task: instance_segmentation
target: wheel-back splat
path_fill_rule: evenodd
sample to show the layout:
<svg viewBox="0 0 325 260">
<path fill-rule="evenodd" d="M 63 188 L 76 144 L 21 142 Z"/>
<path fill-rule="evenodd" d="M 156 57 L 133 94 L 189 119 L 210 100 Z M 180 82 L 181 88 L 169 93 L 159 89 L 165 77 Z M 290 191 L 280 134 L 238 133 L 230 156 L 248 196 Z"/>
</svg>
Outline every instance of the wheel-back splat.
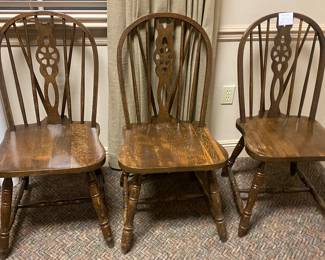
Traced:
<svg viewBox="0 0 325 260">
<path fill-rule="evenodd" d="M 36 58 L 40 66 L 40 74 L 45 78 L 44 87 L 44 94 L 45 100 L 44 105 L 47 115 L 47 123 L 61 123 L 61 118 L 58 112 L 59 98 L 59 93 L 56 78 L 58 74 L 58 70 L 59 54 L 58 50 L 56 46 L 56 39 L 54 36 L 54 26 L 52 22 L 43 24 L 36 19 L 36 28 L 38 32 L 37 37 L 37 43 Z M 49 95 L 50 88 L 53 88 L 54 96 L 54 102 L 51 102 Z"/>
<path fill-rule="evenodd" d="M 171 99 L 172 94 L 174 90 L 173 77 L 173 72 L 175 68 L 175 58 L 176 56 L 174 48 L 174 22 L 166 23 L 162 23 L 159 21 L 157 21 L 157 36 L 154 54 L 154 61 L 156 65 L 155 71 L 159 79 L 157 93 L 157 99 L 159 107 L 158 121 L 161 122 L 170 121 L 171 117 L 168 111 L 170 105 Z"/>
<path fill-rule="evenodd" d="M 274 39 L 274 45 L 271 51 L 271 55 L 272 63 L 271 67 L 274 74 L 272 79 L 270 96 L 271 104 L 268 116 L 277 116 L 280 114 L 280 110 L 279 106 L 284 92 L 286 88 L 284 76 L 288 68 L 288 63 L 291 57 L 292 51 L 290 46 L 291 42 L 291 37 L 290 33 L 292 26 L 277 26 L 278 31 L 276 36 Z M 278 93 L 275 97 L 275 89 L 278 85 Z"/>
</svg>

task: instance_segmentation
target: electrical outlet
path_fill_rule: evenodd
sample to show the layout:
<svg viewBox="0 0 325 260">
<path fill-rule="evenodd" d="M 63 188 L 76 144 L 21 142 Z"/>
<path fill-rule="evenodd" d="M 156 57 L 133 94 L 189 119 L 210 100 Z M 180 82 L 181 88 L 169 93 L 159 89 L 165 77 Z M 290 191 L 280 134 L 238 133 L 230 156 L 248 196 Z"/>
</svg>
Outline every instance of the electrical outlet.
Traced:
<svg viewBox="0 0 325 260">
<path fill-rule="evenodd" d="M 221 104 L 225 105 L 226 104 L 231 104 L 233 103 L 233 99 L 236 86 L 234 85 L 225 85 L 223 86 L 222 95 L 222 99 Z"/>
</svg>

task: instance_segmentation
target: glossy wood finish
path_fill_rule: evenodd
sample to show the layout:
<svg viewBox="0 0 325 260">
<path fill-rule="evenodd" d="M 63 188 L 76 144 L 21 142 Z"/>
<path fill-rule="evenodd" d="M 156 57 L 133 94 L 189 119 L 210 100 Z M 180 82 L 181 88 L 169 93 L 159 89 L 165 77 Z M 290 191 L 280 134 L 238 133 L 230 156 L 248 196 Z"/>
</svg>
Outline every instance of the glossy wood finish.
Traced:
<svg viewBox="0 0 325 260">
<path fill-rule="evenodd" d="M 171 13 L 155 13 L 138 19 L 124 30 L 119 41 L 117 55 L 117 63 L 126 127 L 130 128 L 131 124 L 141 122 L 198 121 L 200 126 L 204 127 L 209 87 L 211 79 L 212 49 L 210 41 L 204 29 L 195 21 L 185 16 Z M 125 78 L 129 75 L 124 75 L 123 68 L 125 62 L 129 63 L 133 94 L 127 96 Z M 189 83 L 185 84 L 186 75 L 185 70 L 190 64 L 189 59 L 194 60 L 193 77 Z M 144 81 L 138 77 L 143 74 L 136 73 L 142 65 L 144 69 Z M 136 53 L 140 54 L 140 64 L 135 64 L 134 59 Z M 202 81 L 198 82 L 198 74 L 201 70 L 204 75 Z M 155 64 L 155 76 L 152 72 L 150 64 Z M 140 100 L 139 93 L 146 93 Z M 141 111 L 146 103 L 145 111 Z M 131 113 L 133 106 L 136 111 Z M 149 43 L 155 39 L 155 44 Z M 201 50 L 205 50 L 205 54 L 203 55 Z M 194 54 L 190 57 L 192 50 Z"/>
<path fill-rule="evenodd" d="M 8 127 L 0 147 L 0 177 L 4 178 L 1 213 L 0 253 L 5 257 L 9 249 L 9 232 L 19 208 L 40 207 L 85 202 L 85 198 L 25 204 L 20 203 L 24 190 L 28 190 L 29 176 L 43 176 L 55 174 L 88 173 L 90 196 L 98 216 L 104 237 L 108 242 L 112 238 L 108 223 L 107 211 L 104 202 L 103 191 L 94 172 L 101 174 L 99 170 L 105 161 L 105 152 L 99 140 L 99 127 L 96 122 L 98 82 L 98 55 L 95 41 L 87 29 L 78 21 L 68 16 L 53 12 L 41 11 L 21 14 L 5 23 L 0 32 L 0 45 L 2 49 L 0 53 L 0 89 L 4 106 Z M 81 71 L 80 95 L 77 99 L 80 103 L 80 112 L 72 110 L 72 103 L 76 95 L 70 95 L 79 91 L 69 89 L 76 86 L 70 85 L 70 72 L 77 64 Z M 20 185 L 15 199 L 12 204 L 12 177 L 20 177 Z M 81 68 L 74 55 L 73 48 L 81 36 Z M 89 118 L 85 118 L 86 100 L 90 100 L 91 112 Z M 87 72 L 89 79 L 90 85 L 86 86 L 86 63 L 92 67 L 92 72 Z M 26 109 L 26 105 L 31 99 L 34 105 L 34 109 Z M 31 77 L 26 79 L 26 74 L 21 71 L 25 65 Z M 86 62 L 85 42 L 91 58 Z M 12 40 L 18 40 L 19 46 L 12 49 Z M 6 50 L 10 61 L 9 65 L 4 63 Z M 5 72 L 5 66 L 11 67 L 12 73 Z M 87 87 L 92 93 L 85 99 Z M 18 101 L 18 110 L 14 107 Z M 6 49 L 2 48 L 6 42 Z M 9 87 L 15 87 L 14 91 Z"/>
<path fill-rule="evenodd" d="M 221 241 L 225 242 L 226 241 L 228 237 L 226 229 L 222 207 L 221 199 L 218 182 L 215 174 L 212 170 L 208 172 L 196 172 L 195 174 L 208 200 L 208 202 L 210 206 L 210 210 L 215 222 L 217 229 L 217 231 Z"/>
<path fill-rule="evenodd" d="M 251 218 L 254 205 L 257 199 L 258 194 L 261 188 L 264 183 L 264 173 L 265 163 L 262 163 L 254 177 L 251 188 L 248 195 L 248 199 L 245 207 L 241 216 L 240 222 L 239 225 L 238 235 L 241 237 L 247 234 L 249 228 L 250 222 L 250 218 Z"/>
<path fill-rule="evenodd" d="M 245 138 L 241 137 L 234 149 L 232 153 L 230 158 L 228 160 L 226 166 L 222 169 L 222 173 L 221 174 L 223 177 L 228 176 L 228 168 L 232 168 L 233 164 L 234 164 L 236 159 L 245 147 L 244 143 L 244 139 Z"/>
<path fill-rule="evenodd" d="M 1 28 L 0 35 L 0 42 L 2 47 L 6 41 L 11 66 L 13 71 L 13 75 L 5 75 L 3 69 L 3 57 L 4 53 L 0 53 L 1 66 L 0 67 L 1 93 L 3 97 L 6 115 L 10 130 L 14 130 L 15 126 L 20 120 L 13 115 L 11 102 L 13 98 L 11 91 L 9 91 L 7 85 L 10 80 L 14 80 L 16 89 L 16 97 L 19 101 L 19 107 L 22 113 L 22 117 L 25 125 L 35 122 L 31 118 L 35 117 L 36 123 L 40 124 L 42 120 L 40 110 L 41 104 L 46 113 L 47 123 L 52 124 L 60 123 L 67 117 L 70 122 L 84 120 L 85 98 L 85 94 L 84 87 L 86 73 L 89 78 L 91 93 L 90 100 L 91 113 L 90 120 L 93 128 L 96 126 L 97 103 L 98 93 L 98 54 L 96 44 L 90 32 L 78 21 L 66 15 L 52 12 L 42 11 L 18 15 L 10 20 Z M 71 66 L 77 66 L 81 72 L 81 82 L 80 86 L 72 86 L 80 89 L 80 111 L 75 111 L 72 115 L 72 103 L 77 101 L 71 95 L 70 77 Z M 82 51 L 81 66 L 74 53 L 75 45 L 80 45 L 80 37 L 81 39 L 81 48 L 87 42 L 91 59 L 86 61 L 93 68 L 86 72 L 84 67 L 85 51 Z M 31 86 L 35 114 L 27 113 L 31 111 L 25 109 L 25 99 L 24 92 L 21 87 L 23 83 Z M 20 51 L 24 61 L 16 60 L 19 55 L 12 52 L 12 41 L 18 39 L 19 47 L 16 52 Z M 23 65 L 28 67 L 30 74 L 30 79 L 23 78 L 20 74 L 20 69 Z M 62 72 L 63 86 L 59 86 L 58 81 L 59 70 L 60 66 L 64 68 Z M 34 68 L 38 66 L 39 74 Z M 63 58 L 59 55 L 63 52 Z M 61 102 L 61 109 L 58 107 Z M 21 62 L 20 66 L 16 65 Z"/>
<path fill-rule="evenodd" d="M 211 44 L 207 35 L 201 26 L 190 18 L 181 15 L 170 13 L 155 13 L 140 18 L 126 28 L 121 37 L 118 46 L 117 61 L 121 94 L 125 118 L 124 142 L 119 155 L 119 164 L 123 172 L 120 183 L 123 187 L 124 209 L 124 225 L 121 244 L 123 253 L 127 253 L 131 249 L 134 229 L 133 223 L 137 202 L 159 202 L 159 199 L 139 199 L 142 181 L 150 175 L 177 172 L 195 172 L 208 200 L 211 211 L 216 223 L 220 239 L 225 242 L 227 235 L 222 211 L 220 195 L 214 170 L 223 167 L 227 160 L 227 153 L 214 139 L 205 126 L 205 119 L 210 82 L 211 78 L 212 52 Z M 126 84 L 126 79 L 130 76 L 130 84 Z M 126 94 L 126 88 L 130 88 L 130 93 Z M 137 64 L 135 57 L 141 57 Z M 198 197 L 196 194 L 186 198 Z M 124 72 L 126 67 L 130 70 Z"/>
<path fill-rule="evenodd" d="M 248 231 L 252 211 L 259 192 L 270 190 L 261 188 L 263 181 L 265 162 L 281 161 L 290 162 L 290 172 L 292 176 L 298 171 L 297 162 L 304 161 L 310 161 L 325 160 L 325 130 L 321 124 L 316 121 L 316 115 L 325 67 L 325 39 L 321 28 L 311 19 L 295 12 L 293 25 L 280 26 L 278 22 L 278 14 L 276 13 L 261 18 L 250 26 L 241 39 L 238 50 L 238 85 L 240 116 L 236 123 L 237 128 L 243 134 L 223 171 L 224 175 L 228 174 L 235 201 L 241 217 L 238 236 L 244 236 Z M 262 163 L 254 179 L 250 189 L 239 189 L 231 168 L 244 146 L 249 155 Z M 297 190 L 286 190 L 286 192 L 300 191 L 311 191 L 319 204 L 325 210 L 324 201 L 317 193 L 309 181 L 305 181 L 305 176 L 298 174 L 309 189 Z M 247 202 L 245 206 L 239 194 L 248 192 Z M 311 96 L 310 108 L 307 107 L 306 98 Z M 253 103 L 256 98 L 260 100 L 259 105 Z M 255 75 L 256 67 L 259 67 L 259 75 Z M 249 58 L 248 63 L 244 57 Z M 277 188 L 276 192 L 283 189 Z M 260 82 L 255 81 L 260 78 Z M 310 39 L 311 43 L 307 44 Z"/>
<path fill-rule="evenodd" d="M 135 177 L 129 185 L 128 182 L 129 181 L 125 181 L 126 186 L 125 186 L 124 195 L 125 204 L 124 223 L 122 236 L 121 243 L 121 248 L 123 253 L 127 253 L 130 249 L 132 245 L 133 239 L 133 233 L 134 227 L 133 223 L 138 201 L 139 200 L 141 185 L 141 176 L 139 175 L 135 175 Z"/>
<path fill-rule="evenodd" d="M 313 96 L 308 115 L 311 121 L 315 119 L 324 72 L 325 62 L 324 48 L 325 44 L 325 39 L 322 31 L 318 24 L 308 17 L 294 12 L 294 25 L 279 26 L 277 21 L 278 17 L 278 12 L 261 18 L 251 25 L 244 34 L 239 44 L 237 69 L 238 75 L 238 88 L 240 112 L 240 118 L 243 123 L 247 118 L 255 115 L 273 117 L 281 116 L 281 113 L 287 116 L 295 115 L 302 116 L 304 109 L 306 92 L 310 92 Z M 260 65 L 259 75 L 254 78 L 254 61 L 259 61 Z M 249 73 L 245 74 L 245 54 L 249 56 Z M 254 110 L 253 101 L 256 97 L 260 99 L 260 105 L 258 110 Z M 259 51 L 259 59 L 254 55 L 253 48 L 255 40 Z M 294 97 L 300 105 L 296 111 L 292 109 L 292 103 Z M 304 78 L 300 83 L 296 79 L 296 73 L 302 71 Z M 314 65 L 317 73 L 311 74 L 311 68 Z M 306 43 L 308 37 L 312 39 L 312 45 Z M 249 89 L 249 98 L 246 100 L 245 92 Z M 268 79 L 266 76 L 268 72 L 273 76 Z M 246 109 L 247 105 L 250 109 L 248 114 L 246 114 Z M 281 111 L 281 102 L 283 103 L 284 111 Z M 255 82 L 257 78 L 261 78 L 261 82 Z M 270 103 L 270 107 L 266 109 L 266 103 Z M 270 102 L 265 102 L 268 95 Z M 260 87 L 260 91 L 255 90 Z"/>
<path fill-rule="evenodd" d="M 13 186 L 12 179 L 10 178 L 5 178 L 3 181 L 2 185 L 1 206 L 1 223 L 0 246 L 0 250 L 1 256 L 4 256 L 8 253 L 9 249 L 9 242 L 10 222 L 11 208 L 12 200 Z"/>
<path fill-rule="evenodd" d="M 109 243 L 112 241 L 112 233 L 109 225 L 108 218 L 108 214 L 106 206 L 104 200 L 104 193 L 102 192 L 100 187 L 98 178 L 94 172 L 90 172 L 89 174 L 88 172 L 89 189 L 91 200 L 92 198 L 92 203 L 96 212 L 102 232 L 105 240 Z"/>
<path fill-rule="evenodd" d="M 262 161 L 289 161 L 293 162 L 298 161 L 317 161 L 325 160 L 325 129 L 321 124 L 316 121 L 312 122 L 306 117 L 297 117 L 293 116 L 291 117 L 264 118 L 256 117 L 250 118 L 245 121 L 245 123 L 241 123 L 239 119 L 237 122 L 237 126 L 244 136 L 246 151 L 255 159 Z"/>
<path fill-rule="evenodd" d="M 217 143 L 211 135 L 206 127 L 199 127 L 189 123 L 159 123 L 155 124 L 148 124 L 132 125 L 131 129 L 124 130 L 124 140 L 125 144 L 120 151 L 119 162 L 120 167 L 128 172 L 142 174 L 194 171 L 207 171 L 222 167 L 227 160 L 226 153 L 223 147 Z"/>
<path fill-rule="evenodd" d="M 7 131 L 0 146 L 0 177 L 35 176 L 54 174 L 59 174 L 76 173 L 92 171 L 98 169 L 105 161 L 105 152 L 98 138 L 98 129 L 92 128 L 89 122 L 84 124 L 76 123 L 72 123 L 51 125 L 44 122 L 41 127 L 36 124 L 27 127 L 21 126 L 17 126 L 15 131 Z"/>
</svg>

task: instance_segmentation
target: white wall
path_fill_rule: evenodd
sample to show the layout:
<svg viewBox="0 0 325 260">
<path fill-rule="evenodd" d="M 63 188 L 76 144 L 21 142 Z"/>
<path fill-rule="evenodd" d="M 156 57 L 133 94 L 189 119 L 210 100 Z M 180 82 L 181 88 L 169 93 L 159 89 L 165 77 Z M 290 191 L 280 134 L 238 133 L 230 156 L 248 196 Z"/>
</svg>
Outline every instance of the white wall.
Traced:
<svg viewBox="0 0 325 260">
<path fill-rule="evenodd" d="M 325 21 L 324 13 L 325 9 L 325 2 L 322 0 L 266 0 L 246 0 L 242 1 L 238 0 L 223 0 L 222 6 L 221 19 L 221 27 L 230 26 L 239 26 L 246 25 L 250 24 L 257 19 L 265 15 L 275 12 L 298 12 L 309 16 L 315 20 L 319 23 L 324 23 Z"/>
</svg>

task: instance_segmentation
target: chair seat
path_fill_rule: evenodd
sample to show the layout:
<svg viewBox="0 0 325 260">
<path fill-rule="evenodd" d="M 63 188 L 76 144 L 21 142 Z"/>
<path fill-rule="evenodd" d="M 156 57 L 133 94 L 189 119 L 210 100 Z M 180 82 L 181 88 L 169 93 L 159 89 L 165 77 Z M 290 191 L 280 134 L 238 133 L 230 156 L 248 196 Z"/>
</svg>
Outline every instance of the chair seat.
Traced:
<svg viewBox="0 0 325 260">
<path fill-rule="evenodd" d="M 325 160 L 325 130 L 318 121 L 310 122 L 307 117 L 295 117 L 283 117 L 275 118 L 259 117 L 247 118 L 245 123 L 241 123 L 239 119 L 237 121 L 237 126 L 244 136 L 246 150 L 255 159 L 263 161 L 286 161 L 290 160 L 294 161 L 315 160 Z"/>
<path fill-rule="evenodd" d="M 125 172 L 142 174 L 187 171 L 200 171 L 213 170 L 223 166 L 227 159 L 227 154 L 223 147 L 216 142 L 209 132 L 207 128 L 203 127 L 197 127 L 190 123 L 159 123 L 155 124 L 138 124 L 132 125 L 131 129 L 124 129 L 124 144 L 122 147 L 119 158 L 119 165 Z"/>
<path fill-rule="evenodd" d="M 34 124 L 27 127 L 21 125 L 16 127 L 16 131 L 7 130 L 0 146 L 0 177 L 28 176 L 50 174 L 76 173 L 92 171 L 99 168 L 105 161 L 105 152 L 98 138 L 98 129 L 91 127 L 90 123 L 72 123 L 49 125 L 43 123 L 40 127 Z"/>
</svg>

